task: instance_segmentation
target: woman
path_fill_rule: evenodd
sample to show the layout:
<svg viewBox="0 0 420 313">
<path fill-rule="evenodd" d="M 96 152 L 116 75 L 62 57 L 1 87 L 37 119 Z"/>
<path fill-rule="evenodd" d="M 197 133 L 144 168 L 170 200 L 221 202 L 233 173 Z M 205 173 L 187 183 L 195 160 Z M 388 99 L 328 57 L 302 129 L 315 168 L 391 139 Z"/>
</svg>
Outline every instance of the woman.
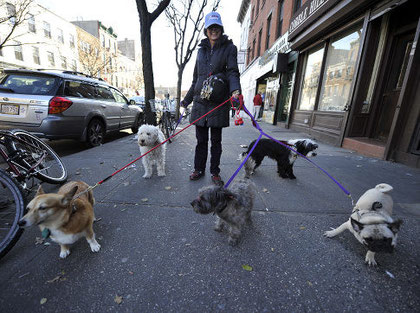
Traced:
<svg viewBox="0 0 420 313">
<path fill-rule="evenodd" d="M 237 99 L 241 92 L 238 65 L 237 62 L 237 48 L 227 36 L 223 34 L 223 26 L 220 15 L 216 12 L 212 12 L 206 15 L 204 32 L 207 37 L 200 42 L 191 86 L 181 105 L 185 107 L 193 102 L 191 117 L 192 121 L 196 120 L 232 96 Z M 219 185 L 223 183 L 219 174 L 221 169 L 219 168 L 222 149 L 222 127 L 229 127 L 229 120 L 230 102 L 227 103 L 195 123 L 197 144 L 195 149 L 194 166 L 194 170 L 190 177 L 191 180 L 197 180 L 204 176 L 208 152 L 209 128 L 211 136 L 211 145 L 210 172 L 214 183 Z M 224 79 L 226 86 L 223 99 L 220 103 L 215 103 L 201 97 L 201 90 L 204 82 L 209 76 L 216 74 L 220 74 Z"/>
</svg>

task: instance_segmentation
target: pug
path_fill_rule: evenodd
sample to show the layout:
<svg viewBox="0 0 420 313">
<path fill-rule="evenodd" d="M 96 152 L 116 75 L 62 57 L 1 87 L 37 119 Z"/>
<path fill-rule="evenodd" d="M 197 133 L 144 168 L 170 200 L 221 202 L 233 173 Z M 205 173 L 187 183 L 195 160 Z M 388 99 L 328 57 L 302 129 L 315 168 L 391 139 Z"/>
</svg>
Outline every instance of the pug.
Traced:
<svg viewBox="0 0 420 313">
<path fill-rule="evenodd" d="M 395 220 L 391 217 L 393 206 L 393 202 L 392 198 L 389 194 L 394 188 L 386 183 L 382 183 L 366 191 L 358 200 L 348 221 L 344 223 L 337 228 L 325 232 L 324 235 L 330 238 L 339 234 L 345 230 L 349 230 L 356 238 L 359 242 L 363 244 L 368 250 L 364 261 L 370 266 L 376 266 L 375 253 L 381 252 L 392 253 L 396 246 L 398 232 L 402 223 L 401 219 Z"/>
</svg>

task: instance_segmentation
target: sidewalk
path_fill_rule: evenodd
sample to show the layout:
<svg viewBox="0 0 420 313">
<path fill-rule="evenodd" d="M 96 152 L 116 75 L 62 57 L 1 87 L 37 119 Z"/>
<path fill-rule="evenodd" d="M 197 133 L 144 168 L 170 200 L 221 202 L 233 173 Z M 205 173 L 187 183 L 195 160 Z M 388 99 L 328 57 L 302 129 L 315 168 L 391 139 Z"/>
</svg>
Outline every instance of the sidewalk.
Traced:
<svg viewBox="0 0 420 313">
<path fill-rule="evenodd" d="M 167 177 L 154 176 L 149 180 L 141 178 L 144 172 L 140 160 L 94 190 L 96 200 L 95 211 L 99 221 L 93 226 L 102 249 L 98 254 L 91 253 L 84 239 L 72 246 L 70 256 L 64 260 L 59 259 L 59 248 L 56 244 L 35 246 L 35 237 L 41 236 L 37 228 L 27 230 L 14 248 L 0 262 L 0 280 L 4 286 L 0 300 L 0 312 L 42 312 L 71 311 L 80 312 L 283 312 L 419 312 L 420 252 L 420 171 L 403 165 L 365 157 L 344 149 L 319 143 L 318 156 L 312 160 L 336 179 L 357 199 L 366 190 L 383 181 L 393 186 L 394 215 L 404 220 L 394 255 L 380 254 L 376 256 L 379 267 L 370 268 L 364 264 L 365 250 L 349 232 L 332 239 L 323 238 L 323 232 L 342 223 L 349 218 L 352 209 L 350 199 L 327 175 L 304 159 L 298 159 L 293 167 L 297 180 L 288 180 L 278 177 L 275 163 L 267 158 L 252 178 L 258 189 L 253 213 L 254 227 L 246 229 L 242 242 L 236 247 L 228 246 L 226 235 L 213 231 L 214 215 L 204 216 L 194 213 L 189 203 L 196 197 L 198 188 L 211 183 L 210 172 L 200 181 L 189 181 L 188 177 L 192 170 L 195 141 L 194 126 L 179 134 L 167 148 Z M 99 147 L 64 157 L 72 180 L 83 180 L 92 186 L 140 155 L 133 134 Z M 259 135 L 247 119 L 244 126 L 234 126 L 224 129 L 221 174 L 225 183 L 239 166 L 238 154 L 245 150 L 239 145 L 247 145 Z M 307 138 L 304 134 L 262 123 L 265 132 L 278 139 Z M 116 296 L 122 296 L 122 304 L 114 302 Z M 45 185 L 45 189 L 54 190 L 55 186 Z M 42 298 L 48 299 L 44 305 L 39 304 Z"/>
</svg>

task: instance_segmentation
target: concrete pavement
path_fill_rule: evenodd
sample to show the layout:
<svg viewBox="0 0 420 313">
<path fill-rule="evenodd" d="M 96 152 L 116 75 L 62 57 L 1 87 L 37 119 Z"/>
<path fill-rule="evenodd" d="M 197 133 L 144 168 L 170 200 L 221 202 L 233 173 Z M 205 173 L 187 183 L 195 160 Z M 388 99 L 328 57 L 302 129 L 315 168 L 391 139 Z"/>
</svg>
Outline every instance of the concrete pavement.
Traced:
<svg viewBox="0 0 420 313">
<path fill-rule="evenodd" d="M 357 199 L 366 190 L 382 182 L 393 185 L 394 215 L 404 220 L 396 252 L 392 255 L 377 255 L 378 267 L 370 268 L 364 264 L 365 250 L 349 232 L 332 239 L 323 238 L 323 232 L 342 223 L 348 218 L 352 208 L 349 198 L 322 171 L 303 159 L 298 159 L 294 167 L 297 180 L 285 180 L 277 176 L 275 163 L 267 158 L 252 178 L 258 189 L 253 216 L 255 226 L 247 229 L 239 246 L 231 248 L 227 243 L 227 236 L 213 231 L 214 216 L 202 216 L 194 213 L 189 203 L 195 198 L 200 187 L 211 183 L 209 172 L 202 180 L 193 182 L 187 179 L 192 169 L 195 140 L 193 126 L 176 137 L 167 150 L 167 177 L 154 176 L 149 180 L 142 179 L 143 169 L 139 161 L 94 190 L 96 200 L 95 211 L 99 221 L 93 226 L 102 249 L 97 255 L 91 252 L 87 243 L 83 239 L 72 246 L 70 256 L 64 260 L 59 259 L 59 246 L 36 244 L 35 238 L 41 234 L 36 228 L 28 229 L 12 250 L 0 262 L 0 279 L 2 287 L 0 302 L 0 312 L 106 312 L 344 312 L 418 312 L 420 305 L 419 291 L 420 265 L 419 238 L 420 222 L 420 171 L 403 165 L 365 157 L 344 149 L 320 143 L 319 154 L 312 160 L 332 175 Z M 83 180 L 93 185 L 140 155 L 133 134 L 98 147 L 63 157 L 72 179 Z M 222 177 L 226 182 L 239 165 L 238 154 L 244 150 L 240 145 L 249 143 L 259 135 L 247 120 L 244 126 L 231 126 L 223 132 Z M 262 123 L 263 130 L 277 139 L 303 138 L 304 134 Z M 44 184 L 46 190 L 56 190 L 56 186 Z"/>
</svg>

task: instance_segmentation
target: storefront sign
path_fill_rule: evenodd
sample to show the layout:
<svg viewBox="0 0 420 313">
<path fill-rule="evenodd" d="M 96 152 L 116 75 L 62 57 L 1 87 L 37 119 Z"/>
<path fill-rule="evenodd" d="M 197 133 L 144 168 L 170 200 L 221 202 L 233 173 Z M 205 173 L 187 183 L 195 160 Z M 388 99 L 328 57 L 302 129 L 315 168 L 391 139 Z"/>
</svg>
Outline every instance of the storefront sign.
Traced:
<svg viewBox="0 0 420 313">
<path fill-rule="evenodd" d="M 289 38 L 290 40 L 297 36 L 299 33 L 334 5 L 341 0 L 310 0 L 305 2 L 292 18 L 290 23 L 289 30 Z"/>
<path fill-rule="evenodd" d="M 259 61 L 259 65 L 262 66 L 274 60 L 278 53 L 284 53 L 288 51 L 289 50 L 288 33 L 287 31 L 286 33 L 275 42 L 270 49 L 267 50 L 261 57 Z"/>
</svg>

